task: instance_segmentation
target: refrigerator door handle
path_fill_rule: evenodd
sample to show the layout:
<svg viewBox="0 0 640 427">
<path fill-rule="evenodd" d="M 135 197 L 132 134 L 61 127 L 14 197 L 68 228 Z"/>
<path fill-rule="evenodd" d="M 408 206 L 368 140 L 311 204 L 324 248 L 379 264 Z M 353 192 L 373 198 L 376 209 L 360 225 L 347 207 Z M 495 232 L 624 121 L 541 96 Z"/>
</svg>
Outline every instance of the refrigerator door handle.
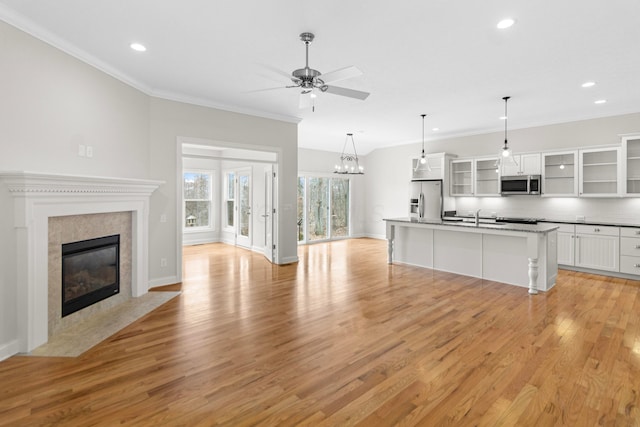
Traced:
<svg viewBox="0 0 640 427">
<path fill-rule="evenodd" d="M 419 218 L 422 219 L 424 218 L 424 208 L 425 210 L 424 201 L 424 194 L 421 192 L 419 196 L 418 213 Z"/>
</svg>

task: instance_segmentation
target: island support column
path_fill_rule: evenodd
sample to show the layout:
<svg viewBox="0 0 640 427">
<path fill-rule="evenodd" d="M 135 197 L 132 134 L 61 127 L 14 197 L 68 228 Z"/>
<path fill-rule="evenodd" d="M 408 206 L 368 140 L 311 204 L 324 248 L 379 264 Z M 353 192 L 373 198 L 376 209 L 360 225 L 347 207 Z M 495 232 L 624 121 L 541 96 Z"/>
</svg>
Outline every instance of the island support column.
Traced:
<svg viewBox="0 0 640 427">
<path fill-rule="evenodd" d="M 386 224 L 386 231 L 388 243 L 388 264 L 392 264 L 393 260 L 394 243 L 395 235 L 395 225 L 389 221 L 387 221 Z"/>
<path fill-rule="evenodd" d="M 528 263 L 529 291 L 528 289 L 528 294 L 534 295 L 538 294 L 537 284 L 538 276 L 538 258 L 539 240 L 541 235 L 537 233 L 532 233 L 527 239 Z"/>
</svg>

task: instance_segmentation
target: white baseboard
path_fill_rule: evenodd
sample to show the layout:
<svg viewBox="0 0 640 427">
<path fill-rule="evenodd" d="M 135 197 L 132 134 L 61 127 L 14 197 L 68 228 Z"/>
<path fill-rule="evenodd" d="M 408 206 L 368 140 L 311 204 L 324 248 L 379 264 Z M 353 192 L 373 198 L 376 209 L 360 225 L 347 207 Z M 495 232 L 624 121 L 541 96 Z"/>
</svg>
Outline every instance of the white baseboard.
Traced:
<svg viewBox="0 0 640 427">
<path fill-rule="evenodd" d="M 4 360 L 14 355 L 19 353 L 19 349 L 18 342 L 17 340 L 13 340 L 1 345 L 0 346 L 0 361 Z"/>
<path fill-rule="evenodd" d="M 386 235 L 382 234 L 383 235 L 377 234 L 373 234 L 367 233 L 363 236 L 365 237 L 382 240 L 387 240 Z"/>
<path fill-rule="evenodd" d="M 158 278 L 149 280 L 148 285 L 148 289 L 154 288 L 156 287 L 174 284 L 181 282 L 178 280 L 177 276 L 168 276 L 166 277 Z"/>
<path fill-rule="evenodd" d="M 298 256 L 296 255 L 297 256 L 285 257 L 279 262 L 279 265 L 282 265 L 294 263 L 298 262 L 299 260 Z"/>
</svg>

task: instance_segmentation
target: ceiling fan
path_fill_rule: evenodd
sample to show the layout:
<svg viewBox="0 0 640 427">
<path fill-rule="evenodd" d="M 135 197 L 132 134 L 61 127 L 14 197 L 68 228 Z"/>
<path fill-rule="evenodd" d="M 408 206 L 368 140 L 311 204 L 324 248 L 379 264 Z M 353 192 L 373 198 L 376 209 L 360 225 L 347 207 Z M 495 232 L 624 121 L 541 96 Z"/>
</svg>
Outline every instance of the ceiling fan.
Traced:
<svg viewBox="0 0 640 427">
<path fill-rule="evenodd" d="M 348 67 L 323 74 L 319 71 L 309 67 L 309 46 L 315 38 L 314 34 L 309 32 L 305 32 L 299 35 L 301 40 L 305 45 L 306 55 L 306 60 L 305 67 L 293 71 L 290 78 L 294 84 L 285 87 L 288 88 L 301 88 L 300 99 L 300 108 L 306 108 L 310 106 L 314 109 L 314 104 L 313 100 L 315 96 L 314 90 L 357 99 L 364 100 L 369 96 L 368 92 L 361 91 L 330 85 L 334 82 L 362 75 L 362 72 L 354 66 Z"/>
</svg>

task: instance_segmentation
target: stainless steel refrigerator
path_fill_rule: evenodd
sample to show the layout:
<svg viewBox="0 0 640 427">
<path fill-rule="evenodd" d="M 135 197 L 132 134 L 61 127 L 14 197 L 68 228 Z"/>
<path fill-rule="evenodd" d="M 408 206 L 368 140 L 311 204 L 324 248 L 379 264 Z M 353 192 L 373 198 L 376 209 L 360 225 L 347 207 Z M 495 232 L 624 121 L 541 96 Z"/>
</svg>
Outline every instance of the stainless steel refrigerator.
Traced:
<svg viewBox="0 0 640 427">
<path fill-rule="evenodd" d="M 443 211 L 443 184 L 442 180 L 411 180 L 410 199 L 410 216 L 415 218 L 429 220 L 441 220 Z"/>
</svg>

